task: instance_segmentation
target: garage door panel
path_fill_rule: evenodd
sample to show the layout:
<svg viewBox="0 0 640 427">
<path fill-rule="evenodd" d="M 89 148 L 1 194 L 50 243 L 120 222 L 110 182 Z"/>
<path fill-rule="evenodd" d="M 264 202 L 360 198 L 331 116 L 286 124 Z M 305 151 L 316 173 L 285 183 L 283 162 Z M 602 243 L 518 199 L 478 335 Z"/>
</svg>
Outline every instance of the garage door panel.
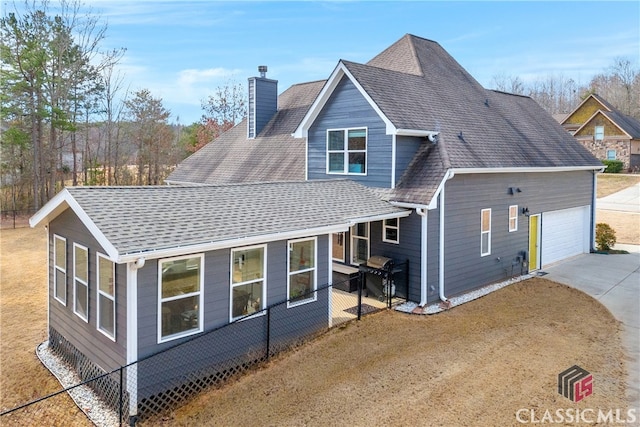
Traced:
<svg viewBox="0 0 640 427">
<path fill-rule="evenodd" d="M 590 235 L 589 230 L 589 218 L 590 206 L 583 206 L 585 207 L 574 208 L 542 213 L 541 254 L 542 266 L 547 265 L 575 255 L 589 252 L 590 247 L 589 242 Z"/>
</svg>

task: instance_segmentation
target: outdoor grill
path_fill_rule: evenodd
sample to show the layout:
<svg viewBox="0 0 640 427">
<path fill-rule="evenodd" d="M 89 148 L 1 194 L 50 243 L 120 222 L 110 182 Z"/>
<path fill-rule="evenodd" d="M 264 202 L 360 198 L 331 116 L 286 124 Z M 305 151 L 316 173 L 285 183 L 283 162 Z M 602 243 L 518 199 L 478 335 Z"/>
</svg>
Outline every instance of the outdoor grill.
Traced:
<svg viewBox="0 0 640 427">
<path fill-rule="evenodd" d="M 375 297 L 382 301 L 388 296 L 395 297 L 395 286 L 393 283 L 393 276 L 392 272 L 394 265 L 394 261 L 390 258 L 377 255 L 369 258 L 366 263 L 360 265 L 360 271 L 365 273 L 364 276 L 366 295 Z"/>
<path fill-rule="evenodd" d="M 389 258 L 377 255 L 369 257 L 366 264 L 368 268 L 369 267 L 380 270 L 384 270 L 389 271 L 393 268 L 393 260 Z"/>
</svg>

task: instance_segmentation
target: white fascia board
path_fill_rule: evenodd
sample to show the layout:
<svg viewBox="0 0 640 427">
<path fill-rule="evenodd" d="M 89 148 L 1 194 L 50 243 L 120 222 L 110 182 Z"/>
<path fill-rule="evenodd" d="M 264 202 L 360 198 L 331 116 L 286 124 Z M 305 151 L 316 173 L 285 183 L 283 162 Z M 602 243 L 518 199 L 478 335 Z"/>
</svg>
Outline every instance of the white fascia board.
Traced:
<svg viewBox="0 0 640 427">
<path fill-rule="evenodd" d="M 379 221 L 387 219 L 398 218 L 406 217 L 410 215 L 412 211 L 406 210 L 407 211 L 398 212 L 387 214 L 383 214 L 371 216 L 355 218 L 350 219 L 350 225 L 354 225 L 360 223 Z"/>
<path fill-rule="evenodd" d="M 117 250 L 105 236 L 69 192 L 66 187 L 48 202 L 33 216 L 28 220 L 32 228 L 43 222 L 49 223 L 68 208 L 70 208 L 80 220 L 90 233 L 107 253 L 108 256 L 111 261 L 116 261 L 119 255 Z"/>
<path fill-rule="evenodd" d="M 393 201 L 388 202 L 394 206 L 395 206 L 403 208 L 414 209 L 429 209 L 428 205 L 413 203 L 412 203 Z"/>
<path fill-rule="evenodd" d="M 273 241 L 286 240 L 348 231 L 350 224 L 345 223 L 336 225 L 297 230 L 286 232 L 261 235 L 219 241 L 215 241 L 192 245 L 174 247 L 155 250 L 135 252 L 121 255 L 117 259 L 116 263 L 124 263 L 133 262 L 140 258 L 149 259 L 155 259 L 164 258 L 223 249 L 240 247 L 273 242 Z"/>
<path fill-rule="evenodd" d="M 449 170 L 456 174 L 468 174 L 491 173 L 536 173 L 559 172 L 575 171 L 598 170 L 602 168 L 602 166 L 565 166 L 561 167 L 505 167 L 483 168 L 453 168 Z"/>
<path fill-rule="evenodd" d="M 436 131 L 423 130 L 417 129 L 396 129 L 395 131 L 395 135 L 401 136 L 405 136 L 424 137 L 436 136 L 440 133 Z"/>
<path fill-rule="evenodd" d="M 308 131 L 311 126 L 323 108 L 337 86 L 343 76 L 346 75 L 379 116 L 384 122 L 386 126 L 386 134 L 391 135 L 396 132 L 396 128 L 349 71 L 342 61 L 339 62 L 314 102 L 309 109 L 299 125 L 291 136 L 298 138 L 306 138 L 308 135 Z"/>
</svg>

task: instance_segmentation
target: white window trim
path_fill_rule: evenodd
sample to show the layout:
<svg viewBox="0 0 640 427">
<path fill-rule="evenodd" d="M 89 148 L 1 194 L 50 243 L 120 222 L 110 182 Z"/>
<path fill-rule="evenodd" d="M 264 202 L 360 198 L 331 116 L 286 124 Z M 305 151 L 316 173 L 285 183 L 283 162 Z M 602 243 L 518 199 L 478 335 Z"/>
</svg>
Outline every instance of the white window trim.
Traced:
<svg viewBox="0 0 640 427">
<path fill-rule="evenodd" d="M 203 314 L 204 286 L 204 254 L 191 254 L 188 255 L 162 259 L 158 260 L 158 278 L 157 289 L 158 293 L 157 316 L 157 342 L 162 343 L 196 334 L 202 332 L 204 323 Z M 199 291 L 162 299 L 162 265 L 166 262 L 177 261 L 183 259 L 189 259 L 191 258 L 200 258 L 200 272 L 199 277 L 200 283 L 200 287 Z M 165 302 L 191 297 L 197 295 L 199 297 L 198 306 L 198 328 L 162 337 L 162 303 Z"/>
<path fill-rule="evenodd" d="M 53 295 L 55 300 L 56 300 L 65 306 L 67 305 L 67 285 L 66 281 L 67 275 L 67 239 L 54 233 L 53 256 L 54 271 L 53 284 L 54 288 Z M 57 249 L 56 240 L 60 240 L 64 242 L 65 250 L 64 256 L 65 260 L 64 268 L 57 266 Z M 65 280 L 63 284 L 64 290 L 64 299 L 58 298 L 58 292 L 57 292 L 59 284 L 57 282 L 57 271 L 64 273 Z"/>
<path fill-rule="evenodd" d="M 486 256 L 491 254 L 491 227 L 492 229 L 491 220 L 491 208 L 487 208 L 489 209 L 482 209 L 481 212 L 481 256 Z M 489 229 L 486 231 L 483 230 L 482 227 L 484 212 L 488 212 L 489 214 Z M 487 251 L 483 253 L 482 243 L 483 237 L 486 233 L 488 235 L 487 242 Z"/>
<path fill-rule="evenodd" d="M 387 219 L 383 220 L 383 222 L 382 241 L 388 243 L 399 244 L 399 240 L 400 234 L 399 235 L 400 222 L 400 218 L 396 218 L 397 222 L 396 226 L 387 225 Z M 387 229 L 397 230 L 396 231 L 396 236 L 397 236 L 396 240 L 387 239 L 386 237 L 386 233 Z"/>
<path fill-rule="evenodd" d="M 369 144 L 368 127 L 364 126 L 359 127 L 340 128 L 326 129 L 326 149 L 325 153 L 326 157 L 326 174 L 337 175 L 345 175 L 366 176 L 369 170 L 368 165 L 368 150 Z M 365 129 L 365 150 L 348 150 L 348 130 L 360 130 Z M 361 152 L 365 154 L 365 172 L 363 173 L 349 172 L 349 158 L 348 154 L 351 152 Z M 344 145 L 343 150 L 329 150 L 329 133 L 333 131 L 342 131 L 344 134 Z M 334 171 L 330 171 L 330 167 L 329 153 L 344 153 L 343 172 Z"/>
<path fill-rule="evenodd" d="M 509 232 L 514 232 L 518 230 L 518 205 L 510 205 L 509 208 L 509 216 L 508 214 L 509 220 L 508 222 Z M 512 208 L 516 209 L 515 210 L 515 214 L 516 215 L 512 216 Z M 513 228 L 511 225 L 513 219 L 515 221 L 515 225 Z"/>
<path fill-rule="evenodd" d="M 84 246 L 74 242 L 73 245 L 73 268 L 74 272 L 73 277 L 73 310 L 75 314 L 86 322 L 88 322 L 89 314 L 89 280 L 90 276 L 89 267 L 89 252 L 88 248 Z M 86 257 L 87 263 L 86 267 L 87 273 L 87 281 L 78 278 L 76 270 L 76 249 L 82 250 L 86 252 Z M 86 287 L 86 305 L 87 311 L 86 316 L 81 313 L 77 310 L 77 291 L 78 283 Z"/>
<path fill-rule="evenodd" d="M 605 132 L 604 126 L 595 126 L 594 133 L 594 140 L 599 141 L 603 141 L 604 139 L 604 130 Z M 598 133 L 598 129 L 602 129 L 602 134 L 600 138 L 599 139 Z"/>
<path fill-rule="evenodd" d="M 261 245 L 258 245 L 243 247 L 232 248 L 230 252 L 230 278 L 229 282 L 230 286 L 229 301 L 229 318 L 230 322 L 252 318 L 265 315 L 267 304 L 266 298 L 267 292 L 267 247 L 266 243 Z M 260 281 L 258 280 L 250 280 L 243 282 L 233 283 L 233 276 L 234 254 L 235 251 L 242 251 L 256 249 L 259 248 L 263 248 L 263 256 L 264 260 L 263 265 L 263 274 L 262 279 L 263 283 L 261 299 L 262 301 L 262 308 L 253 315 L 248 315 L 233 317 L 233 290 L 235 287 L 249 284 Z"/>
<path fill-rule="evenodd" d="M 116 287 L 115 264 L 107 256 L 97 252 L 96 257 L 96 288 L 97 292 L 96 299 L 97 312 L 96 317 L 96 326 L 97 330 L 113 341 L 116 341 L 117 324 L 116 313 Z M 100 296 L 104 296 L 113 302 L 113 335 L 109 332 L 101 328 L 100 317 L 101 311 Z M 100 259 L 102 258 L 108 260 L 111 264 L 113 283 L 113 296 L 100 290 Z"/>
<path fill-rule="evenodd" d="M 351 265 L 360 265 L 353 262 L 354 254 L 354 247 L 357 247 L 354 244 L 354 239 L 361 239 L 366 240 L 367 244 L 367 252 L 365 262 L 370 256 L 370 223 L 368 222 L 364 224 L 366 224 L 367 230 L 367 237 L 358 236 L 354 232 L 358 224 L 351 226 L 350 231 L 350 257 L 349 261 Z"/>
<path fill-rule="evenodd" d="M 317 237 L 313 237 L 311 238 L 305 238 L 293 240 L 289 240 L 287 246 L 287 273 L 288 271 L 287 280 L 287 308 L 294 307 L 317 301 L 317 268 L 318 260 L 317 241 Z M 305 241 L 313 241 L 314 249 L 314 265 L 313 267 L 301 270 L 291 271 L 290 264 L 291 257 L 288 255 L 291 248 L 291 244 Z M 313 293 L 312 296 L 300 301 L 290 301 L 290 291 L 291 277 L 298 274 L 302 273 L 314 270 L 312 289 Z"/>
<path fill-rule="evenodd" d="M 336 232 L 331 235 L 331 240 L 332 248 L 331 246 L 332 261 L 336 261 L 344 263 L 345 261 L 345 257 L 346 247 L 345 243 L 346 233 L 344 232 Z M 333 257 L 333 241 L 334 235 L 342 235 L 343 242 L 342 247 L 342 258 L 337 258 Z"/>
</svg>

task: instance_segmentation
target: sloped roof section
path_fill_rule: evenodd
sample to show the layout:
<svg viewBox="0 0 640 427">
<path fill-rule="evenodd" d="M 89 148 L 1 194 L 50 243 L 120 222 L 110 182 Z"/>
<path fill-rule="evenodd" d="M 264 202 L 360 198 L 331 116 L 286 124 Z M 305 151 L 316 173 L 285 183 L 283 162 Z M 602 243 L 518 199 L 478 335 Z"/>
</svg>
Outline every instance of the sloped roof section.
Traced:
<svg viewBox="0 0 640 427">
<path fill-rule="evenodd" d="M 406 216 L 409 212 L 381 200 L 367 187 L 348 180 L 328 180 L 209 186 L 96 187 L 69 187 L 65 189 L 73 200 L 72 205 L 91 222 L 117 252 L 119 258 L 135 255 L 155 257 L 157 253 L 176 248 L 184 248 L 185 253 L 192 247 L 215 244 L 232 246 L 242 239 L 265 236 L 277 236 L 283 233 L 297 232 L 301 235 L 313 235 L 314 231 L 328 227 L 340 227 L 345 230 L 351 223 L 373 218 Z M 45 210 L 55 211 L 55 207 L 45 206 Z"/>
<path fill-rule="evenodd" d="M 640 121 L 630 116 L 625 115 L 615 109 L 611 111 L 601 111 L 610 120 L 617 125 L 633 139 L 640 139 Z"/>
<path fill-rule="evenodd" d="M 213 184 L 246 183 L 272 181 L 305 180 L 305 141 L 290 136 L 323 86 L 324 80 L 291 86 L 278 97 L 279 110 L 255 139 L 248 139 L 246 119 L 183 161 L 167 178 L 165 182 L 179 184 Z"/>
</svg>

